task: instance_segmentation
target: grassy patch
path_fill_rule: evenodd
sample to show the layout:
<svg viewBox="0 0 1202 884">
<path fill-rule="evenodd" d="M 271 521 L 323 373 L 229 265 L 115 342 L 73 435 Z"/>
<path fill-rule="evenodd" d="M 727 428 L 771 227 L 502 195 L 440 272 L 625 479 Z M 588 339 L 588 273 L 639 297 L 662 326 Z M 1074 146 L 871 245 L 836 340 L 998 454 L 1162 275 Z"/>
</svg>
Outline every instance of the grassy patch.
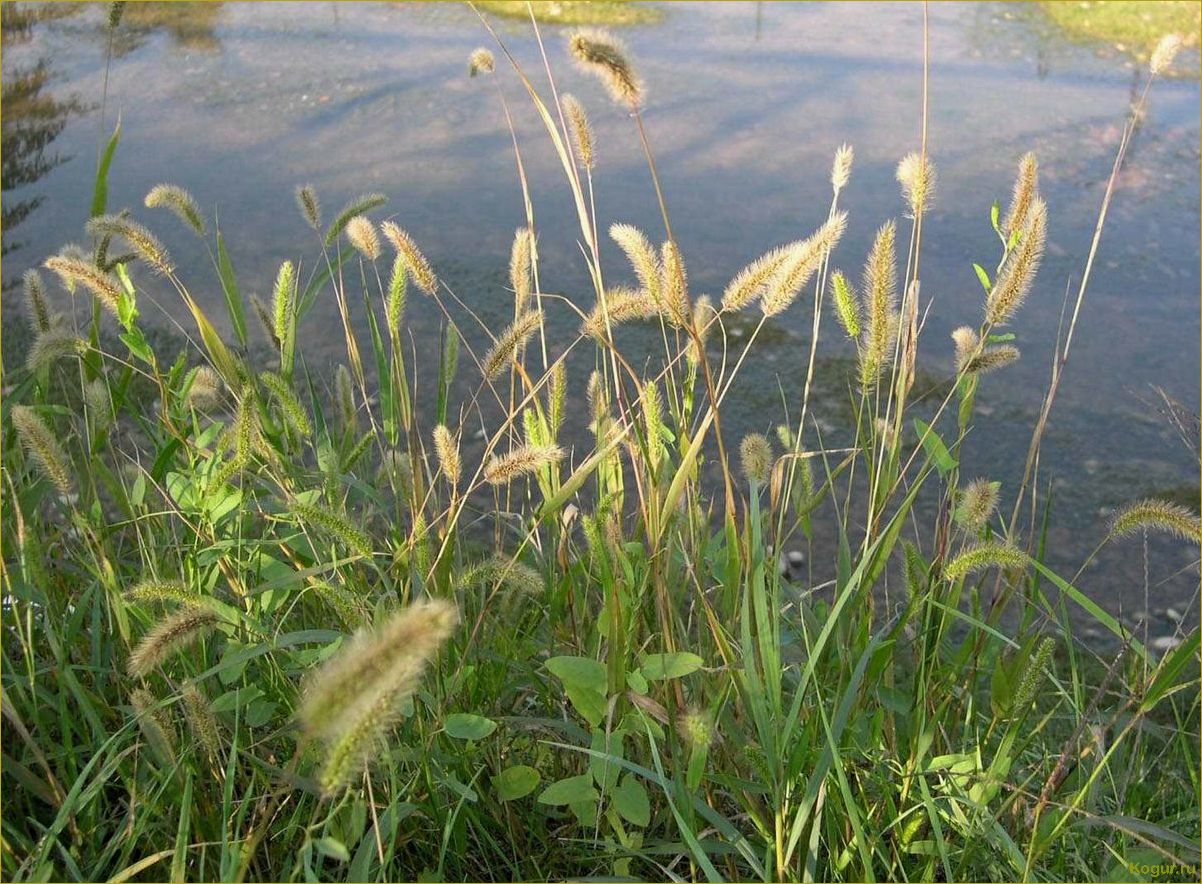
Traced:
<svg viewBox="0 0 1202 884">
<path fill-rule="evenodd" d="M 1160 0 L 1156 2 L 1140 2 L 1136 0 L 1083 0 L 1083 2 L 1042 2 L 1041 7 L 1048 18 L 1070 38 L 1079 42 L 1102 43 L 1132 55 L 1141 61 L 1147 60 L 1160 38 L 1169 33 L 1176 33 L 1184 37 L 1186 47 L 1198 47 L 1199 31 L 1202 21 L 1202 6 L 1189 0 Z"/>
<path fill-rule="evenodd" d="M 576 25 L 621 26 L 655 23 L 662 19 L 663 11 L 657 6 L 642 2 L 632 2 L 625 0 L 544 0 L 533 3 L 534 16 L 540 23 Z M 525 20 L 529 20 L 529 10 L 525 0 L 483 0 L 476 5 L 484 11 L 500 17 Z"/>
</svg>

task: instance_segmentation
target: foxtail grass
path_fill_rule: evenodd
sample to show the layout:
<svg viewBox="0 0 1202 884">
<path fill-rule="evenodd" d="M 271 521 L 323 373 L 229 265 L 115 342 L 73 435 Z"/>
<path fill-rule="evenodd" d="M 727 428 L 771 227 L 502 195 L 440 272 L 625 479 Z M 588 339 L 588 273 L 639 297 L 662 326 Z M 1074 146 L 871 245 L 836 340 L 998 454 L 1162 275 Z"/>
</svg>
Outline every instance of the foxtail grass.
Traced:
<svg viewBox="0 0 1202 884">
<path fill-rule="evenodd" d="M 163 208 L 170 211 L 199 236 L 204 237 L 206 232 L 205 221 L 198 204 L 189 192 L 178 185 L 160 184 L 152 188 L 147 194 L 144 200 L 145 206 L 149 208 Z"/>
<path fill-rule="evenodd" d="M 1197 514 L 1183 506 L 1166 501 L 1154 499 L 1146 499 L 1129 504 L 1116 513 L 1111 522 L 1109 538 L 1119 538 L 1133 535 L 1143 531 L 1162 532 L 1196 544 L 1202 543 L 1202 527 Z"/>
<path fill-rule="evenodd" d="M 74 487 L 73 470 L 70 459 L 57 437 L 42 417 L 31 408 L 21 405 L 12 407 L 11 416 L 21 445 L 38 469 L 54 487 L 64 494 L 70 493 Z"/>
<path fill-rule="evenodd" d="M 438 280 L 431 266 L 407 232 L 391 221 L 385 221 L 380 230 L 393 246 L 399 256 L 404 260 L 407 271 L 419 289 L 428 295 L 434 295 L 438 286 Z"/>
<path fill-rule="evenodd" d="M 128 673 L 135 678 L 146 678 L 150 673 L 159 668 L 171 657 L 201 638 L 218 623 L 217 613 L 204 607 L 186 606 L 159 622 L 143 638 L 129 656 Z"/>
<path fill-rule="evenodd" d="M 523 475 L 529 474 L 556 463 L 564 457 L 564 450 L 557 445 L 523 445 L 504 455 L 493 456 L 484 467 L 483 476 L 486 482 L 493 485 L 504 485 Z"/>
<path fill-rule="evenodd" d="M 615 101 L 635 106 L 640 104 L 644 96 L 643 85 L 628 57 L 625 46 L 608 32 L 600 29 L 583 29 L 571 34 L 568 42 L 570 53 L 580 67 L 601 79 Z"/>
</svg>

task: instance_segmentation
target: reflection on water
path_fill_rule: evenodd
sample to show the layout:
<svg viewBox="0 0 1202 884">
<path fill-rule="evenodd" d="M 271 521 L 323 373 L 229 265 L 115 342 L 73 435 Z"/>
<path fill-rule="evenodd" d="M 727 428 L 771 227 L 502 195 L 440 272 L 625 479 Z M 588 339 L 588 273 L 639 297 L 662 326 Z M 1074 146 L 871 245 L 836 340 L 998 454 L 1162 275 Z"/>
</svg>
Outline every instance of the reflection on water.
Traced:
<svg viewBox="0 0 1202 884">
<path fill-rule="evenodd" d="M 68 158 L 49 150 L 66 125 L 69 116 L 83 108 L 73 97 L 56 97 L 47 89 L 53 77 L 50 60 L 44 57 L 33 61 L 4 66 L 1 104 L 4 114 L 0 122 L 0 191 L 7 193 L 19 188 L 27 188 Z M 11 3 L 0 6 L 0 40 L 6 52 L 30 40 L 33 30 L 39 23 L 69 17 L 80 10 L 76 4 L 41 5 Z M 16 199 L 5 197 L 0 221 L 4 235 L 0 251 L 5 254 L 19 247 L 10 233 L 42 203 L 42 196 L 31 194 Z"/>
<path fill-rule="evenodd" d="M 112 68 L 107 102 L 122 115 L 124 136 L 110 179 L 111 201 L 154 223 L 215 318 L 225 311 L 207 253 L 185 234 L 144 215 L 142 195 L 162 180 L 187 186 L 222 225 L 243 292 L 267 292 L 281 260 L 312 260 L 312 241 L 292 202 L 294 185 L 310 181 L 331 210 L 360 193 L 379 190 L 392 198 L 376 217 L 395 217 L 411 232 L 454 291 L 483 323 L 495 328 L 512 314 L 505 277 L 510 238 L 525 214 L 503 113 L 491 84 L 466 77 L 467 54 L 490 39 L 471 10 L 456 3 L 225 4 L 128 6 L 129 39 Z M 769 247 L 807 234 L 827 215 L 829 160 L 841 141 L 855 144 L 857 163 L 844 197 L 852 222 L 834 261 L 849 273 L 858 270 L 878 224 L 902 213 L 893 166 L 920 138 L 922 6 L 908 3 L 852 4 L 662 4 L 659 22 L 622 29 L 649 87 L 646 121 L 695 293 L 720 293 L 732 274 Z M 1143 85 L 1132 68 L 1035 29 L 1021 5 L 932 3 L 930 145 L 941 178 L 936 204 L 924 224 L 923 295 L 934 299 L 919 360 L 936 381 L 951 369 L 951 329 L 979 320 L 981 293 L 971 263 L 997 261 L 989 205 L 1006 198 L 1019 156 L 1036 150 L 1050 212 L 1048 254 L 1036 289 L 1014 328 L 1024 359 L 985 383 L 964 469 L 1014 486 L 1048 377 L 1065 291 L 1075 291 L 1132 89 Z M 1096 541 L 1104 511 L 1137 494 L 1197 489 L 1198 462 L 1149 398 L 1156 383 L 1197 413 L 1199 364 L 1199 86 L 1195 80 L 1159 82 L 1121 179 L 1040 465 L 1060 518 L 1050 544 L 1071 568 Z M 599 226 L 624 220 L 658 234 L 658 209 L 630 120 L 566 60 L 562 27 L 540 24 L 558 89 L 576 93 L 589 109 L 597 137 Z M 512 71 L 501 65 L 498 82 L 512 106 L 539 227 L 542 285 L 588 310 L 592 291 L 579 259 L 574 213 L 554 152 Z M 40 23 L 4 60 L 4 78 L 47 57 L 57 73 L 43 90 L 98 105 L 104 72 L 103 9 L 91 6 L 78 16 Z M 758 429 L 786 403 L 795 411 L 810 325 L 798 306 L 768 328 L 729 401 L 731 432 Z M 91 198 L 91 162 L 61 164 L 15 198 L 46 200 L 21 226 L 29 247 L 4 264 L 6 280 L 79 233 Z M 848 349 L 831 336 L 821 350 L 819 419 L 833 440 L 841 433 Z M 71 116 L 55 142 L 60 154 L 90 158 L 103 134 L 95 113 Z M 334 301 L 321 298 L 309 315 L 306 354 L 337 358 L 340 343 L 321 330 L 341 326 Z M 540 50 L 526 21 L 494 22 L 506 45 L 544 87 Z M 1088 579 L 1118 597 L 1142 578 L 1137 561 L 1102 559 Z M 436 343 L 442 315 L 428 300 L 413 299 L 409 317 L 416 347 Z M 549 324 L 561 340 L 577 322 L 562 303 L 552 303 Z M 1166 604 L 1181 604 L 1197 584 L 1187 576 L 1163 590 Z M 602 259 L 607 278 L 622 283 L 628 274 L 618 254 Z M 631 329 L 623 342 L 635 350 L 655 338 Z M 468 345 L 481 346 L 485 333 L 468 318 Z M 1189 564 L 1170 548 L 1166 568 Z"/>
<path fill-rule="evenodd" d="M 191 2 L 187 0 L 176 2 L 134 2 L 126 4 L 122 14 L 121 25 L 117 30 L 113 45 L 115 55 L 122 56 L 137 50 L 157 31 L 166 32 L 179 49 L 207 52 L 216 51 L 221 47 L 214 30 L 222 14 L 223 2 Z"/>
</svg>

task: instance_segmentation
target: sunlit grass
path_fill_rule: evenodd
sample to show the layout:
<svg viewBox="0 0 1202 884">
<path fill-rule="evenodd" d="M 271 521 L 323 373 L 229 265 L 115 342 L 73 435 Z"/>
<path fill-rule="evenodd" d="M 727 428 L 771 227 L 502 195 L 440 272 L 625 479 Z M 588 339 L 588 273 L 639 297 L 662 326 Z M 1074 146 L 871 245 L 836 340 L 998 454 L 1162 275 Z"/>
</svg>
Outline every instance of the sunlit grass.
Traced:
<svg viewBox="0 0 1202 884">
<path fill-rule="evenodd" d="M 1044 13 L 1070 37 L 1083 42 L 1099 42 L 1131 54 L 1141 61 L 1146 61 L 1164 33 L 1179 33 L 1184 39 L 1187 47 L 1198 47 L 1199 31 L 1202 26 L 1202 6 L 1191 0 L 1159 0 L 1155 3 L 1136 0 L 1056 0 L 1040 3 Z"/>
<path fill-rule="evenodd" d="M 529 5 L 523 0 L 479 0 L 475 5 L 483 11 L 500 17 L 529 20 L 531 6 L 535 17 L 539 22 L 551 24 L 619 26 L 655 23 L 662 19 L 664 13 L 659 5 L 635 0 L 542 0 Z"/>
<path fill-rule="evenodd" d="M 1047 567 L 1049 530 L 1061 515 L 1039 495 L 1041 440 L 1060 382 L 1052 381 L 1020 481 L 1003 484 L 983 475 L 963 443 L 1019 351 L 1049 229 L 1058 213 L 1041 198 L 1035 157 L 1017 163 L 1012 195 L 982 194 L 980 228 L 996 234 L 977 261 L 976 319 L 946 340 L 923 335 L 919 259 L 924 215 L 940 198 L 935 159 L 899 144 L 894 217 L 862 217 L 844 189 L 857 172 L 851 145 L 808 174 L 831 184 L 826 218 L 747 258 L 718 298 L 698 296 L 687 272 L 707 259 L 676 240 L 642 115 L 642 82 L 630 54 L 612 35 L 573 33 L 563 52 L 605 85 L 614 107 L 595 95 L 561 108 L 502 53 L 473 52 L 472 73 L 522 87 L 562 169 L 562 180 L 520 180 L 527 208 L 506 263 L 512 298 L 502 319 L 483 323 L 405 228 L 405 208 L 382 195 L 297 193 L 296 241 L 265 296 L 249 298 L 225 245 L 238 220 L 209 214 L 219 196 L 159 185 L 148 194 L 108 193 L 107 164 L 121 148 L 116 133 L 101 156 L 89 222 L 24 282 L 35 357 L 5 375 L 2 460 L 4 804 L 0 865 L 7 880 L 765 880 L 1112 880 L 1127 861 L 1196 864 L 1199 629 L 1185 625 L 1159 647 L 1090 599 L 1088 565 L 1111 543 L 1144 558 L 1147 594 L 1166 571 L 1149 538 L 1196 551 L 1202 532 L 1194 506 L 1135 501 L 1092 531 L 1097 548 L 1073 575 Z M 786 313 L 813 328 L 779 412 L 762 414 L 763 431 L 735 438 L 721 422 L 731 389 Z M 614 114 L 644 153 L 662 225 L 638 230 L 594 193 L 591 115 Z M 589 290 L 566 297 L 544 290 L 533 187 L 573 204 Z M 186 275 L 155 232 L 168 227 L 211 261 L 211 272 Z M 413 353 L 414 301 L 441 317 L 440 334 Z M 155 337 L 144 313 L 166 303 L 188 337 Z M 342 341 L 341 365 L 328 367 L 308 350 L 314 335 Z M 867 254 L 849 252 L 842 239 L 850 224 L 876 234 Z M 193 294 L 221 291 L 226 335 Z M 628 346 L 633 324 L 653 333 L 652 352 Z M 1146 109 L 1146 92 L 1130 111 L 1120 152 Z M 847 436 L 835 443 L 823 427 L 837 409 Z M 1075 312 L 1055 356 L 1068 367 Z M 521 159 L 517 128 L 496 136 Z M 1081 642 L 1082 619 L 1109 643 Z"/>
</svg>

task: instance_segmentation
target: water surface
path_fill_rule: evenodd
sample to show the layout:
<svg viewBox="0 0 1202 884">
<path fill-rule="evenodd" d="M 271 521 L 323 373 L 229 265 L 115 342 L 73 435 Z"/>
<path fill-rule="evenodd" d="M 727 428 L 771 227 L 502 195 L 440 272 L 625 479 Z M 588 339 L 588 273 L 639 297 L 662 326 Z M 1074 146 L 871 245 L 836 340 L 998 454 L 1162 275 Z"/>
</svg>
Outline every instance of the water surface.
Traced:
<svg viewBox="0 0 1202 884">
<path fill-rule="evenodd" d="M 505 274 L 510 239 L 525 215 L 508 132 L 493 83 L 467 77 L 467 54 L 492 40 L 468 7 L 434 3 L 129 4 L 105 85 L 105 7 L 5 3 L 5 142 L 24 146 L 20 160 L 5 156 L 5 284 L 64 243 L 82 239 L 99 145 L 120 115 L 123 136 L 110 179 L 111 207 L 129 206 L 162 233 L 191 286 L 215 319 L 225 313 L 207 253 L 172 221 L 141 208 L 143 194 L 162 180 L 184 185 L 220 223 L 244 291 L 266 293 L 281 260 L 313 260 L 316 243 L 294 208 L 293 187 L 312 182 L 330 215 L 353 195 L 378 189 L 392 198 L 377 217 L 395 217 L 417 240 L 453 291 L 494 330 L 511 314 Z M 920 139 L 922 7 L 911 3 L 672 3 L 658 22 L 622 30 L 648 86 L 646 120 L 694 292 L 718 294 L 735 271 L 771 246 L 809 233 L 829 210 L 829 161 L 840 142 L 854 144 L 857 162 L 843 201 L 852 221 L 834 262 L 856 275 L 878 224 L 902 213 L 893 167 Z M 1037 152 L 1050 213 L 1048 254 L 1034 292 L 1013 328 L 1025 357 L 982 385 L 980 419 L 965 454 L 965 472 L 1001 479 L 1012 494 L 1048 376 L 1066 292 L 1076 290 L 1124 117 L 1144 77 L 1135 65 L 1059 40 L 1027 5 L 932 3 L 929 149 L 940 171 L 937 201 L 924 225 L 923 297 L 934 299 L 919 361 L 934 378 L 951 370 L 950 330 L 979 320 L 982 293 L 971 265 L 998 260 L 989 206 L 1007 197 L 1019 156 Z M 1071 571 L 1100 538 L 1108 509 L 1140 494 L 1173 492 L 1197 499 L 1198 461 L 1155 408 L 1157 384 L 1196 413 L 1199 402 L 1199 87 L 1196 79 L 1158 82 L 1121 179 L 1042 456 L 1041 479 L 1055 490 L 1054 561 Z M 582 98 L 597 130 L 599 222 L 628 221 L 662 237 L 658 210 L 631 122 L 592 81 L 566 63 L 563 28 L 543 26 L 558 87 Z M 543 287 L 588 308 L 592 300 L 579 258 L 574 208 L 552 149 L 513 73 L 501 65 L 499 83 L 513 108 L 539 226 Z M 795 410 L 808 349 L 809 312 L 799 305 L 769 327 L 731 402 L 727 431 L 768 430 L 783 398 Z M 1101 558 L 1082 580 L 1091 593 L 1126 613 L 1143 606 L 1143 569 L 1137 544 Z M 1171 544 L 1154 545 L 1155 610 L 1196 603 L 1194 556 Z M 818 416 L 835 439 L 842 429 L 847 354 L 830 321 L 818 381 L 827 392 Z M 343 352 L 334 300 L 322 299 L 301 329 L 308 358 Z M 496 21 L 510 50 L 545 84 L 529 23 Z M 416 297 L 408 318 L 421 356 L 434 355 L 441 313 Z M 573 327 L 566 307 L 551 304 L 554 328 Z M 630 275 L 613 254 L 604 267 L 614 282 Z M 164 287 L 156 294 L 178 319 L 182 309 Z M 484 334 L 468 319 L 469 344 L 480 345 Z M 13 83 L 23 84 L 23 104 L 9 99 Z M 5 332 L 21 320 L 8 305 Z"/>
</svg>

